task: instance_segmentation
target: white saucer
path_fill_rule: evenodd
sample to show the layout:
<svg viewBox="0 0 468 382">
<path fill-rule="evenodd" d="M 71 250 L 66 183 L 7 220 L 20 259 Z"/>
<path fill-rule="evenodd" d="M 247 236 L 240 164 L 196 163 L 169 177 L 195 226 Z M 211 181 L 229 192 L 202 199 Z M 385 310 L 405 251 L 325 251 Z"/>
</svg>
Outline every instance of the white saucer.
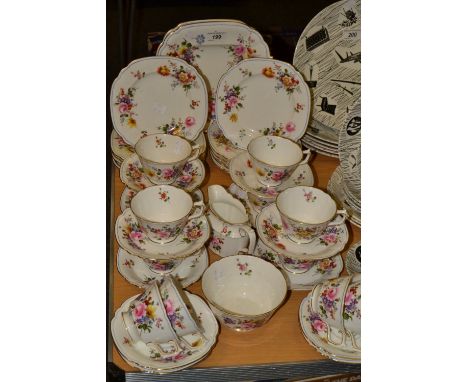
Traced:
<svg viewBox="0 0 468 382">
<path fill-rule="evenodd" d="M 310 292 L 303 300 L 300 306 L 299 313 L 299 319 L 301 326 L 302 332 L 307 342 L 323 355 L 330 358 L 335 361 L 350 363 L 361 363 L 361 352 L 351 347 L 349 338 L 347 338 L 344 345 L 334 345 L 328 342 L 326 332 L 322 331 L 313 330 L 312 325 L 306 320 L 310 317 L 309 304 L 309 298 L 313 292 Z M 333 336 L 333 329 L 332 331 L 332 338 Z"/>
<path fill-rule="evenodd" d="M 328 226 L 324 233 L 319 236 L 310 243 L 304 244 L 299 244 L 291 240 L 284 234 L 280 215 L 275 203 L 272 203 L 261 211 L 258 215 L 256 221 L 256 227 L 258 236 L 266 246 L 277 252 L 293 258 L 300 259 L 317 260 L 327 258 L 333 256 L 341 251 L 346 244 L 349 238 L 347 227 L 345 223 L 334 226 Z"/>
<path fill-rule="evenodd" d="M 272 263 L 280 269 L 285 277 L 289 290 L 311 290 L 313 286 L 326 280 L 335 278 L 339 276 L 343 268 L 343 262 L 340 255 L 336 255 L 330 258 L 326 269 L 324 266 L 324 261 L 329 259 L 318 260 L 307 272 L 296 274 L 289 272 L 282 268 L 277 253 L 268 248 L 259 238 L 253 255 L 261 258 Z"/>
<path fill-rule="evenodd" d="M 137 192 L 135 190 L 131 189 L 127 186 L 123 191 L 121 195 L 120 204 L 120 208 L 123 212 L 126 208 L 130 208 L 130 203 L 131 199 L 135 196 Z M 199 201 L 204 201 L 203 193 L 198 189 L 195 190 L 191 192 L 192 198 L 194 202 Z"/>
<path fill-rule="evenodd" d="M 133 255 L 148 259 L 157 259 L 180 258 L 189 256 L 199 250 L 209 238 L 210 233 L 210 229 L 208 221 L 205 215 L 196 218 L 189 221 L 179 236 L 171 242 L 163 245 L 154 242 L 148 239 L 146 235 L 141 229 L 136 218 L 130 208 L 126 209 L 118 216 L 115 226 L 115 235 L 120 246 L 128 252 Z"/>
<path fill-rule="evenodd" d="M 114 317 L 111 322 L 111 331 L 114 342 L 119 352 L 126 361 L 133 366 L 138 368 L 143 371 L 157 373 L 166 373 L 184 369 L 202 360 L 208 353 L 216 342 L 217 335 L 219 331 L 219 326 L 213 314 L 206 303 L 199 297 L 186 291 L 186 295 L 191 303 L 203 329 L 207 342 L 199 349 L 193 353 L 189 351 L 184 352 L 180 358 L 174 361 L 173 357 L 168 357 L 156 359 L 151 358 L 150 350 L 145 344 L 138 348 L 131 342 L 121 315 L 122 312 L 128 310 L 130 304 L 138 295 L 132 297 L 125 301 L 122 305 L 116 312 Z"/>
<path fill-rule="evenodd" d="M 120 177 L 123 183 L 135 191 L 139 191 L 154 184 L 148 180 L 144 174 L 138 155 L 134 154 L 124 160 L 120 169 Z M 171 185 L 181 188 L 188 192 L 190 192 L 199 186 L 200 186 L 204 179 L 205 175 L 205 169 L 203 164 L 198 158 L 185 164 L 182 174 Z"/>
<path fill-rule="evenodd" d="M 122 248 L 118 249 L 117 266 L 120 273 L 126 280 L 132 284 L 141 288 L 145 288 L 155 280 L 159 282 L 162 280 L 163 276 L 152 271 L 149 267 L 140 257 L 132 255 Z M 170 274 L 178 278 L 183 288 L 185 288 L 197 281 L 209 265 L 207 250 L 204 247 L 191 256 L 185 258 Z"/>
<path fill-rule="evenodd" d="M 307 186 L 313 186 L 314 182 L 314 177 L 311 169 L 309 165 L 305 164 L 298 166 L 289 179 L 276 188 L 272 187 L 266 187 L 257 180 L 257 177 L 250 161 L 250 155 L 245 151 L 233 158 L 230 163 L 229 173 L 233 181 L 244 190 L 252 193 L 260 197 L 272 198 L 279 192 L 287 188 L 300 185 Z"/>
</svg>

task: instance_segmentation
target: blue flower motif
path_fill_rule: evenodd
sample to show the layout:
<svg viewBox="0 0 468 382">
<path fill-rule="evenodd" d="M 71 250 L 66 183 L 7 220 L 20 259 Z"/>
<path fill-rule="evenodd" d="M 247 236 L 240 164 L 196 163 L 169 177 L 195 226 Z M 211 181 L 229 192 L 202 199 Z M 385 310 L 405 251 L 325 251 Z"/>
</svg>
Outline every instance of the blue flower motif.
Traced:
<svg viewBox="0 0 468 382">
<path fill-rule="evenodd" d="M 205 36 L 202 34 L 198 35 L 197 34 L 195 41 L 196 39 L 197 44 L 201 45 L 202 44 L 205 42 Z"/>
</svg>

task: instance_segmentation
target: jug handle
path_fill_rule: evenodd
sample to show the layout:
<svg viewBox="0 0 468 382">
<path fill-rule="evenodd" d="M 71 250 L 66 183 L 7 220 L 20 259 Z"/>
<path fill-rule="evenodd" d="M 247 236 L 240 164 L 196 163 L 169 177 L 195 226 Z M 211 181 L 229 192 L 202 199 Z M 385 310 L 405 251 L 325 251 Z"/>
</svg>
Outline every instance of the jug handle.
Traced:
<svg viewBox="0 0 468 382">
<path fill-rule="evenodd" d="M 256 242 L 256 235 L 254 230 L 250 227 L 246 225 L 242 226 L 238 229 L 242 230 L 248 235 L 249 239 L 248 254 L 253 254 L 255 248 Z"/>
</svg>

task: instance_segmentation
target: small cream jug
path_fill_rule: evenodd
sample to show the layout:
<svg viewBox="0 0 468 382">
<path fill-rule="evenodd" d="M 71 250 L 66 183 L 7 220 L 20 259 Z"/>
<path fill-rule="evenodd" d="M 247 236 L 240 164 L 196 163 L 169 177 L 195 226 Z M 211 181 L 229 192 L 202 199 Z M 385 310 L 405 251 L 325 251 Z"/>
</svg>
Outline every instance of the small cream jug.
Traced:
<svg viewBox="0 0 468 382">
<path fill-rule="evenodd" d="M 253 253 L 256 242 L 256 238 L 255 231 L 249 226 L 249 218 L 244 206 L 240 201 L 236 199 L 221 186 L 217 185 L 208 186 L 209 206 L 207 217 L 212 229 L 212 233 L 209 246 L 212 251 L 222 257 L 237 255 L 240 252 Z"/>
</svg>

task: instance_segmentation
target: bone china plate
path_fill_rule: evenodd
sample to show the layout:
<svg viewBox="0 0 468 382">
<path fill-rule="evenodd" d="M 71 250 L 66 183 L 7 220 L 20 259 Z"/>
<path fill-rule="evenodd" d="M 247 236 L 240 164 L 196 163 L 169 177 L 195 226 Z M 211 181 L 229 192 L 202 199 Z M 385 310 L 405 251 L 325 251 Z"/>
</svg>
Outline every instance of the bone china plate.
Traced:
<svg viewBox="0 0 468 382">
<path fill-rule="evenodd" d="M 208 99 L 206 86 L 203 79 L 196 69 L 184 61 L 177 58 L 163 57 L 148 57 L 133 61 L 119 73 L 112 86 L 110 100 L 111 116 L 114 127 L 118 134 L 133 147 L 142 136 L 157 133 L 166 133 L 179 135 L 189 140 L 195 140 L 206 123 L 208 111 Z"/>
<path fill-rule="evenodd" d="M 301 138 L 305 131 L 309 120 L 310 102 L 310 92 L 300 73 L 295 70 L 290 64 L 277 60 L 262 58 L 255 58 L 242 61 L 234 66 L 221 77 L 216 92 L 216 115 L 219 126 L 225 135 L 237 148 L 246 149 L 249 142 L 254 138 L 261 135 L 276 135 L 285 137 L 296 141 Z"/>
</svg>

